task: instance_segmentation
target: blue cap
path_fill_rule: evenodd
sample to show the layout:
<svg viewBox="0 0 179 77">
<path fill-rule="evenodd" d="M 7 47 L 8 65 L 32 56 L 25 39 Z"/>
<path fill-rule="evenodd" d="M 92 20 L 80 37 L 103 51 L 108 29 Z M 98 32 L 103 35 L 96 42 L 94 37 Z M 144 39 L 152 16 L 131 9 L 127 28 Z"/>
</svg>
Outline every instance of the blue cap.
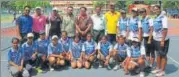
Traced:
<svg viewBox="0 0 179 77">
<path fill-rule="evenodd" d="M 45 31 L 40 31 L 39 33 L 40 35 L 45 34 Z"/>
</svg>

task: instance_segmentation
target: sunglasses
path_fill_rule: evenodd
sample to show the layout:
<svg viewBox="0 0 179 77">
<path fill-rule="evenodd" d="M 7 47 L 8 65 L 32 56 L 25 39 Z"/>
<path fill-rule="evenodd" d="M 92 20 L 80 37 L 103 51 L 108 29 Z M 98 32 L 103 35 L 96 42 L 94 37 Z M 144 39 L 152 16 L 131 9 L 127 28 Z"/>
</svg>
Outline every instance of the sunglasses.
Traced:
<svg viewBox="0 0 179 77">
<path fill-rule="evenodd" d="M 136 11 L 132 10 L 132 13 L 139 13 Z"/>
<path fill-rule="evenodd" d="M 18 42 L 14 43 L 12 44 L 18 44 Z"/>
<path fill-rule="evenodd" d="M 125 13 L 120 13 L 123 14 L 127 14 Z"/>
<path fill-rule="evenodd" d="M 24 10 L 29 12 L 31 10 Z"/>
</svg>

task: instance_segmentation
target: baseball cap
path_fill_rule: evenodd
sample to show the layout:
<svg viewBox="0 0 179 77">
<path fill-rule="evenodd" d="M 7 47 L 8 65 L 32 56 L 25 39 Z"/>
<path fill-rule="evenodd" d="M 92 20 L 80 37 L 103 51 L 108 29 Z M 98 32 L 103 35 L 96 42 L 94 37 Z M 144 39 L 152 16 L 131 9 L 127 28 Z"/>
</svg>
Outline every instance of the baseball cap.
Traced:
<svg viewBox="0 0 179 77">
<path fill-rule="evenodd" d="M 34 34 L 33 33 L 29 33 L 28 32 L 27 37 L 34 37 Z"/>
<path fill-rule="evenodd" d="M 59 11 L 57 7 L 55 7 L 51 10 L 54 10 Z"/>
<path fill-rule="evenodd" d="M 38 10 L 41 10 L 41 7 L 37 7 L 34 9 Z"/>
<path fill-rule="evenodd" d="M 52 41 L 54 39 L 58 39 L 58 36 L 57 35 L 53 35 L 52 37 Z"/>
<path fill-rule="evenodd" d="M 137 12 L 139 10 L 136 8 L 132 8 L 132 11 Z"/>
<path fill-rule="evenodd" d="M 130 39 L 134 42 L 139 42 L 139 40 L 137 37 L 135 38 Z"/>
<path fill-rule="evenodd" d="M 119 11 L 122 13 L 126 13 L 126 11 L 122 9 Z"/>
</svg>

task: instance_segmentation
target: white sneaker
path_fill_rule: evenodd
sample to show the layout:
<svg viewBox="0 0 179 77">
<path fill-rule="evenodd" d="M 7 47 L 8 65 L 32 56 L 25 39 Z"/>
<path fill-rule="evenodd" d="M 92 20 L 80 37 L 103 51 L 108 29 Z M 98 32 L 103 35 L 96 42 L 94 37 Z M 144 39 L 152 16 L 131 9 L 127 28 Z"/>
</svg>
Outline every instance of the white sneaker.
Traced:
<svg viewBox="0 0 179 77">
<path fill-rule="evenodd" d="M 100 63 L 99 66 L 99 68 L 102 68 L 103 67 Z"/>
<path fill-rule="evenodd" d="M 116 66 L 112 69 L 115 71 L 119 69 L 119 65 L 114 65 Z"/>
<path fill-rule="evenodd" d="M 145 77 L 145 73 L 144 72 L 140 72 L 140 77 Z"/>
<path fill-rule="evenodd" d="M 109 64 L 108 66 L 107 64 L 107 69 L 110 70 L 112 69 Z"/>
<path fill-rule="evenodd" d="M 54 71 L 54 68 L 50 68 L 50 71 Z"/>
<path fill-rule="evenodd" d="M 54 68 L 50 66 L 49 69 L 50 67 L 50 71 L 54 71 Z"/>
<path fill-rule="evenodd" d="M 152 69 L 153 65 L 152 64 L 149 65 Z"/>
<path fill-rule="evenodd" d="M 157 69 L 154 70 L 150 72 L 154 74 L 155 74 L 161 71 L 160 70 L 160 69 L 155 68 Z"/>
<path fill-rule="evenodd" d="M 157 72 L 156 77 L 160 77 L 165 75 L 165 73 L 166 72 L 162 71 L 158 73 Z"/>
</svg>

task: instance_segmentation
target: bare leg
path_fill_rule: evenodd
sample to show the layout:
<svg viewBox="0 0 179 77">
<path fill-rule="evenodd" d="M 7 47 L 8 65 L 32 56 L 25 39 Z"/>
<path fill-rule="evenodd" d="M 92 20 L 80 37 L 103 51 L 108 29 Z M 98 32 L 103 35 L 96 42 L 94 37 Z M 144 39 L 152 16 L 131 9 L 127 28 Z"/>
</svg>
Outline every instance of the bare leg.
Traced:
<svg viewBox="0 0 179 77">
<path fill-rule="evenodd" d="M 161 67 L 161 56 L 157 56 L 157 68 L 160 69 Z"/>
<path fill-rule="evenodd" d="M 164 71 L 165 71 L 165 69 L 167 62 L 167 57 L 162 57 L 161 62 L 161 70 Z"/>
</svg>

